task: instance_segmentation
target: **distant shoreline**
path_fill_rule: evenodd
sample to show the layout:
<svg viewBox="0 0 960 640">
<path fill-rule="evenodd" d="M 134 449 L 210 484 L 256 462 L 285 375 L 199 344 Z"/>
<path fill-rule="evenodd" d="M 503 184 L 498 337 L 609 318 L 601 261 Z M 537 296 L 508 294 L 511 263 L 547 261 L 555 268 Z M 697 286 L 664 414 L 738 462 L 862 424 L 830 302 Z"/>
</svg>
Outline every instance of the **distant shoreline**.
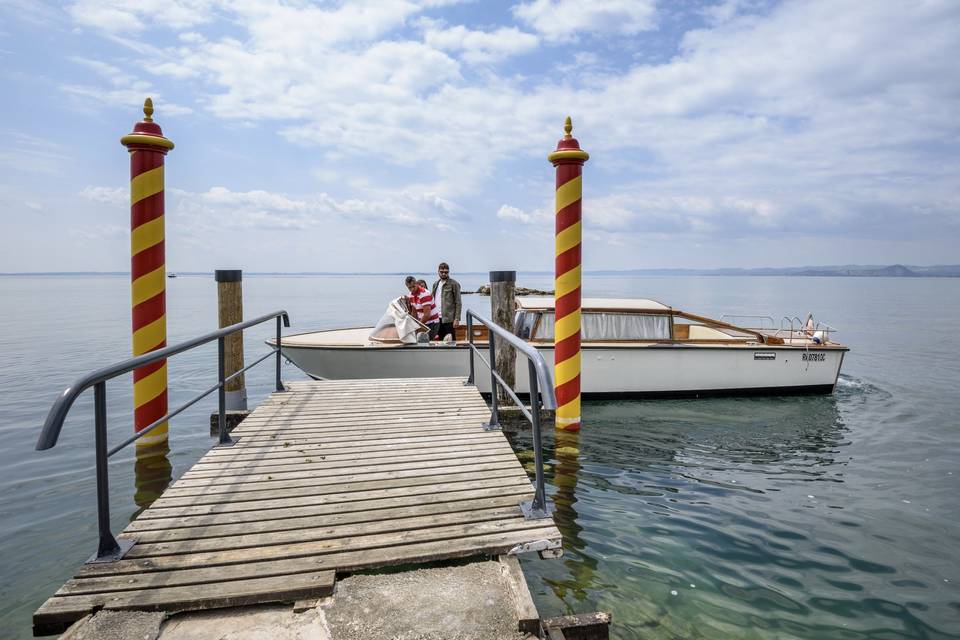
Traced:
<svg viewBox="0 0 960 640">
<path fill-rule="evenodd" d="M 668 269 L 596 270 L 582 272 L 587 276 L 782 276 L 817 277 L 871 277 L 926 278 L 960 277 L 960 265 L 941 265 L 921 266 L 896 264 L 887 266 L 867 265 L 816 266 L 777 268 Z M 305 272 L 271 272 L 249 271 L 244 274 L 250 276 L 400 276 L 424 273 L 415 270 L 388 272 L 331 272 L 327 271 Z M 129 272 L 110 272 L 79 271 L 75 272 L 0 272 L 0 276 L 22 277 L 27 276 L 130 276 Z M 212 277 L 214 272 L 172 271 L 178 276 L 199 276 Z M 538 276 L 553 276 L 551 271 L 525 271 L 519 270 L 518 274 Z M 486 276 L 489 272 L 463 271 L 459 275 Z"/>
</svg>

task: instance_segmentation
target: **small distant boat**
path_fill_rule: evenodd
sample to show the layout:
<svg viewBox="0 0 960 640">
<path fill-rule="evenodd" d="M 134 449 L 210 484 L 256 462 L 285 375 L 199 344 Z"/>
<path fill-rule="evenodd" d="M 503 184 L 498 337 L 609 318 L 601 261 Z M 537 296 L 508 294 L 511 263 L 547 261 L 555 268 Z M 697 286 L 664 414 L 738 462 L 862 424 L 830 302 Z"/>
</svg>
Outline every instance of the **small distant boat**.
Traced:
<svg viewBox="0 0 960 640">
<path fill-rule="evenodd" d="M 830 339 L 834 329 L 811 319 L 784 318 L 777 328 L 773 319 L 766 316 L 722 317 L 718 320 L 694 314 L 648 299 L 583 299 L 581 320 L 581 387 L 585 397 L 687 397 L 743 395 L 827 394 L 834 391 L 847 347 Z M 328 379 L 465 376 L 469 367 L 466 327 L 459 326 L 454 343 L 413 342 L 399 322 L 395 325 L 322 331 L 283 336 L 282 354 L 314 379 Z M 539 350 L 548 364 L 553 366 L 554 299 L 539 297 L 518 297 L 514 333 Z M 527 382 L 526 359 L 517 358 L 517 390 L 525 393 Z M 487 344 L 487 330 L 482 325 L 473 329 L 475 344 Z M 490 392 L 490 377 L 484 372 L 476 377 L 481 391 Z"/>
<path fill-rule="evenodd" d="M 168 276 L 166 277 L 170 278 L 174 278 L 178 277 L 176 273 L 170 273 L 166 275 Z"/>
</svg>

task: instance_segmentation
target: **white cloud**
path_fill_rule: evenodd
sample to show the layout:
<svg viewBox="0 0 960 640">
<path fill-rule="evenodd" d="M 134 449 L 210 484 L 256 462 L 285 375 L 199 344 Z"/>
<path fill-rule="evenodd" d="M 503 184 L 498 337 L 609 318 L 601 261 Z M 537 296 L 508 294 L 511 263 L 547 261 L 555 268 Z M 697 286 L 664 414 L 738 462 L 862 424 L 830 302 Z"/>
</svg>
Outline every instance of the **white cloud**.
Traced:
<svg viewBox="0 0 960 640">
<path fill-rule="evenodd" d="M 156 25 L 177 29 L 193 27 L 211 20 L 214 16 L 213 10 L 214 2 L 207 0 L 80 0 L 69 6 L 69 12 L 77 23 L 110 32 L 141 32 L 150 25 Z"/>
<path fill-rule="evenodd" d="M 102 61 L 75 56 L 69 59 L 98 73 L 108 79 L 113 83 L 118 84 L 130 82 L 133 79 L 116 66 Z"/>
<path fill-rule="evenodd" d="M 444 28 L 431 21 L 425 22 L 424 39 L 427 45 L 446 51 L 459 52 L 464 61 L 475 64 L 498 62 L 511 56 L 530 52 L 538 46 L 539 40 L 536 35 L 523 32 L 515 27 L 502 27 L 494 31 L 481 31 L 469 29 L 462 25 Z"/>
<path fill-rule="evenodd" d="M 532 211 L 528 212 L 515 206 L 503 204 L 497 212 L 497 217 L 504 220 L 514 220 L 524 224 L 538 224 L 542 225 L 551 223 L 554 216 L 546 207 L 537 208 Z"/>
<path fill-rule="evenodd" d="M 97 186 L 87 186 L 78 194 L 84 198 L 92 201 L 116 205 L 121 205 L 129 203 L 130 197 L 128 188 L 120 188 Z"/>
<path fill-rule="evenodd" d="M 366 198 L 335 198 L 323 192 L 300 197 L 265 190 L 235 191 L 223 186 L 215 186 L 203 192 L 191 192 L 176 188 L 167 188 L 167 213 L 176 217 L 181 232 L 200 238 L 219 229 L 304 230 L 325 228 L 334 225 L 375 222 L 385 228 L 416 228 L 449 229 L 461 209 L 457 204 L 434 194 L 411 190 L 370 192 Z M 117 190 L 106 187 L 87 187 L 82 194 L 89 199 L 114 202 Z"/>
<path fill-rule="evenodd" d="M 518 208 L 508 205 L 502 205 L 497 213 L 497 217 L 501 219 L 512 220 L 516 220 L 522 223 L 527 224 L 533 222 L 533 216 Z"/>
<path fill-rule="evenodd" d="M 795 225 L 796 229 L 810 229 L 813 221 L 787 220 L 788 214 L 778 203 L 769 200 L 722 196 L 684 195 L 650 195 L 627 190 L 596 198 L 584 203 L 584 224 L 588 228 L 611 232 L 624 231 L 638 231 L 662 234 L 710 234 L 718 236 L 737 236 L 787 223 Z"/>
<path fill-rule="evenodd" d="M 582 32 L 605 34 L 632 35 L 655 28 L 656 6 L 655 0 L 534 0 L 513 6 L 513 12 L 516 17 L 529 25 L 549 39 L 554 40 L 572 36 Z"/>
<path fill-rule="evenodd" d="M 133 74 L 125 72 L 121 67 L 104 61 L 90 58 L 74 56 L 69 59 L 75 63 L 89 69 L 105 79 L 109 83 L 109 88 L 95 85 L 70 83 L 61 85 L 60 90 L 74 98 L 82 105 L 94 104 L 108 107 L 127 106 L 134 110 L 142 105 L 145 97 L 152 96 L 157 104 L 162 104 L 164 115 L 183 115 L 193 113 L 193 108 L 164 100 L 163 92 L 155 91 L 151 83 L 136 78 Z"/>
<path fill-rule="evenodd" d="M 72 160 L 62 145 L 20 131 L 0 130 L 0 168 L 11 171 L 47 174 L 59 172 Z"/>
<path fill-rule="evenodd" d="M 368 198 L 335 198 L 323 192 L 301 197 L 261 189 L 235 191 L 223 186 L 214 186 L 203 192 L 192 192 L 167 185 L 167 209 L 180 217 L 181 223 L 190 228 L 208 230 L 220 228 L 303 229 L 322 227 L 336 221 L 375 221 L 380 224 L 419 227 L 446 228 L 463 210 L 459 205 L 434 193 L 406 189 L 394 191 L 371 191 Z M 129 202 L 129 190 L 122 187 L 87 186 L 78 193 L 83 199 L 121 207 Z"/>
<path fill-rule="evenodd" d="M 95 224 L 72 228 L 67 231 L 68 236 L 87 242 L 120 237 L 129 236 L 129 229 L 121 225 L 99 224 Z"/>
<path fill-rule="evenodd" d="M 216 186 L 211 188 L 206 192 L 197 195 L 204 201 L 216 205 L 243 206 L 259 209 L 287 212 L 305 211 L 312 207 L 307 201 L 292 199 L 285 195 L 270 192 L 263 190 L 255 190 L 244 192 L 234 192 L 224 187 Z"/>
<path fill-rule="evenodd" d="M 81 105 L 95 104 L 99 106 L 112 107 L 126 107 L 133 113 L 137 113 L 143 105 L 145 97 L 152 96 L 156 105 L 162 105 L 162 111 L 165 116 L 175 116 L 193 113 L 193 108 L 165 100 L 160 92 L 151 90 L 146 83 L 133 83 L 132 88 L 118 89 L 108 89 L 92 86 L 67 84 L 60 87 L 61 91 L 78 100 Z"/>
<path fill-rule="evenodd" d="M 365 162 L 386 170 L 399 186 L 390 195 L 370 189 L 376 178 L 352 183 L 331 176 L 329 188 L 344 187 L 336 199 L 304 198 L 304 209 L 282 209 L 245 195 L 244 211 L 283 214 L 295 225 L 317 215 L 365 216 L 401 224 L 443 225 L 460 212 L 444 206 L 472 193 L 486 196 L 485 207 L 499 207 L 498 218 L 523 223 L 534 220 L 540 196 L 517 187 L 513 193 L 499 191 L 519 173 L 543 170 L 543 155 L 556 139 L 563 116 L 573 114 L 579 138 L 592 157 L 585 170 L 585 218 L 610 233 L 717 234 L 816 233 L 891 234 L 915 220 L 955 232 L 960 216 L 955 141 L 960 133 L 960 81 L 950 61 L 960 58 L 955 25 L 960 17 L 960 5 L 948 1 L 919 3 L 908 12 L 888 3 L 784 2 L 755 13 L 756 2 L 730 2 L 712 12 L 706 28 L 685 33 L 677 49 L 656 63 L 609 62 L 611 56 L 577 34 L 632 35 L 657 27 L 653 2 L 574 2 L 537 0 L 515 6 L 514 15 L 544 39 L 570 38 L 569 54 L 548 71 L 522 65 L 529 57 L 495 63 L 523 50 L 509 36 L 539 37 L 514 27 L 447 26 L 423 18 L 423 5 L 396 0 L 332 5 L 233 3 L 201 14 L 228 19 L 227 37 L 194 21 L 173 44 L 142 55 L 163 81 L 172 78 L 193 90 L 201 107 L 228 122 L 275 128 L 285 140 L 317 151 L 342 174 L 359 174 Z M 130 67 L 113 59 L 99 71 L 110 85 L 106 91 L 70 85 L 72 94 L 139 105 L 144 95 L 114 82 Z M 562 72 L 574 61 L 601 69 L 587 78 Z M 120 2 L 147 30 L 152 24 L 144 12 Z M 408 193 L 433 194 L 441 201 L 417 200 Z M 223 207 L 208 193 L 203 206 Z"/>
</svg>

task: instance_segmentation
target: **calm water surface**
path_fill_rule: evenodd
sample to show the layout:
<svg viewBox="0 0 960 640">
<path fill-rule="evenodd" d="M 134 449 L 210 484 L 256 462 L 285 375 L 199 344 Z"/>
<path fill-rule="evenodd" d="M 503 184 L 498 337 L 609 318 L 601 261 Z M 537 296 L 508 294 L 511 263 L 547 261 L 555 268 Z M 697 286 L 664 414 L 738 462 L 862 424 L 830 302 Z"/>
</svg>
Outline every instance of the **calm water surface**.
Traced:
<svg viewBox="0 0 960 640">
<path fill-rule="evenodd" d="M 584 281 L 586 295 L 653 298 L 706 315 L 737 314 L 804 315 L 808 310 L 841 330 L 837 338 L 851 346 L 837 394 L 830 397 L 585 403 L 583 433 L 556 440 L 548 433 L 548 483 L 567 550 L 563 560 L 524 560 L 524 568 L 542 615 L 605 610 L 614 613 L 613 636 L 628 638 L 960 638 L 960 455 L 960 397 L 955 388 L 960 376 L 960 280 L 690 277 L 591 277 Z M 44 415 L 58 392 L 74 378 L 129 354 L 129 287 L 126 277 L 0 277 L 0 619 L 1 638 L 30 638 L 30 615 L 95 548 L 96 529 L 91 397 L 77 404 L 56 448 L 42 453 L 32 450 Z M 286 307 L 297 331 L 374 322 L 390 297 L 403 291 L 400 277 L 249 277 L 243 282 L 247 317 Z M 216 304 L 213 277 L 183 277 L 167 282 L 170 343 L 216 328 Z M 170 428 L 172 476 L 177 477 L 211 446 L 207 425 L 214 398 L 180 415 Z M 179 356 L 169 361 L 172 407 L 215 382 L 215 346 Z M 113 457 L 110 477 L 115 531 L 136 513 L 132 450 Z M 107 385 L 112 441 L 131 433 L 131 384 L 119 379 Z M 271 391 L 271 368 L 264 364 L 247 377 L 252 404 Z M 263 352 L 269 327 L 247 333 L 247 358 Z M 529 458 L 529 433 L 512 437 L 522 459 Z M 546 278 L 520 276 L 522 286 L 550 286 Z M 465 288 L 481 285 L 481 276 L 460 278 Z M 467 298 L 468 304 L 486 310 L 487 298 Z M 304 378 L 296 368 L 286 365 L 285 379 Z"/>
</svg>

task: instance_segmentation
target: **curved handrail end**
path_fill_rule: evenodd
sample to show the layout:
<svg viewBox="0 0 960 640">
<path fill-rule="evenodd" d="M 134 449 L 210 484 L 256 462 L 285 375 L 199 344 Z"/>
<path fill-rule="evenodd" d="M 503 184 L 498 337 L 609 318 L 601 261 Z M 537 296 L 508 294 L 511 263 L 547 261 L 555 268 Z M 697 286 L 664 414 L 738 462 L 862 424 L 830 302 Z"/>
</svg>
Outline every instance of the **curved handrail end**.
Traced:
<svg viewBox="0 0 960 640">
<path fill-rule="evenodd" d="M 87 389 L 117 376 L 133 371 L 137 368 L 169 357 L 220 338 L 281 316 L 286 327 L 290 326 L 289 317 L 285 309 L 247 321 L 228 326 L 181 343 L 155 350 L 97 370 L 79 379 L 63 391 L 51 407 L 43 426 L 35 448 L 39 451 L 50 449 L 56 445 L 65 419 L 76 398 Z"/>
<path fill-rule="evenodd" d="M 50 449 L 56 445 L 66 416 L 76 399 L 89 385 L 78 386 L 74 385 L 65 389 L 56 400 L 47 415 L 35 448 L 38 451 Z"/>
</svg>

